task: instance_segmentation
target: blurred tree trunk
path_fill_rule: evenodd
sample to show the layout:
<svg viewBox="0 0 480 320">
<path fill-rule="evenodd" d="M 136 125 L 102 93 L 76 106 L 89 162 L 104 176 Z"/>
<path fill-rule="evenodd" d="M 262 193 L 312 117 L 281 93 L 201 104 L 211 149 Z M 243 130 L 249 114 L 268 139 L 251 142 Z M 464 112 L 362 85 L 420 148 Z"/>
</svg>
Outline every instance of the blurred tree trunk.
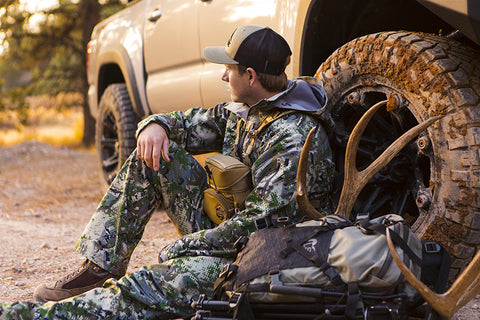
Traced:
<svg viewBox="0 0 480 320">
<path fill-rule="evenodd" d="M 100 6 L 97 0 L 82 0 L 79 6 L 79 13 L 82 23 L 82 33 L 83 63 L 84 68 L 82 68 L 83 75 L 82 76 L 82 84 L 81 91 L 83 98 L 84 132 L 82 143 L 88 147 L 94 144 L 95 138 L 95 120 L 91 114 L 88 103 L 88 92 L 87 71 L 86 67 L 87 59 L 87 48 L 93 28 L 100 21 Z"/>
</svg>

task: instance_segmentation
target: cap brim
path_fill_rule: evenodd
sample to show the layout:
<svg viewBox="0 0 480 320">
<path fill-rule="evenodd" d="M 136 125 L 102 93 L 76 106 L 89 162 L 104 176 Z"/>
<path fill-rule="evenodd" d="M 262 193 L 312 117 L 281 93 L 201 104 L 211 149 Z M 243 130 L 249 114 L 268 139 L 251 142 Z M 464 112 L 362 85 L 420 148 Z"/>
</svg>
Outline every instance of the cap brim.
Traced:
<svg viewBox="0 0 480 320">
<path fill-rule="evenodd" d="M 225 47 L 206 47 L 204 50 L 204 56 L 209 62 L 221 64 L 238 64 L 238 62 L 234 60 L 226 54 L 225 49 Z"/>
</svg>

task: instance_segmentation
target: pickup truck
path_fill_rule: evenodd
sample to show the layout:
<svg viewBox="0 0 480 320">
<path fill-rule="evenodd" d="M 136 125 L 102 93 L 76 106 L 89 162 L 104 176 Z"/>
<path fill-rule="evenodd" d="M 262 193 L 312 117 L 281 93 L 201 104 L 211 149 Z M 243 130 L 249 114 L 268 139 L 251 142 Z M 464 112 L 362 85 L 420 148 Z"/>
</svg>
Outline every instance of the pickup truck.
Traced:
<svg viewBox="0 0 480 320">
<path fill-rule="evenodd" d="M 347 139 L 355 123 L 368 108 L 379 101 L 389 99 L 388 110 L 375 116 L 364 134 L 357 157 L 358 168 L 366 167 L 398 136 L 421 121 L 438 114 L 447 114 L 443 119 L 419 136 L 371 180 L 360 195 L 351 214 L 372 217 L 393 212 L 402 215 L 420 238 L 440 241 L 453 256 L 452 279 L 466 266 L 480 246 L 480 2 L 471 0 L 355 0 L 318 1 L 312 0 L 138 0 L 129 2 L 127 8 L 99 23 L 93 31 L 88 51 L 89 106 L 96 121 L 96 142 L 102 179 L 110 183 L 135 145 L 136 123 L 146 115 L 200 106 L 212 106 L 229 98 L 220 78 L 224 67 L 206 62 L 202 56 L 204 46 L 223 45 L 235 28 L 245 24 L 267 25 L 285 37 L 293 51 L 292 62 L 286 70 L 288 76 L 313 75 L 321 79 L 329 97 L 328 106 L 338 126 L 331 142 L 335 152 L 339 181 L 343 174 L 343 156 Z"/>
</svg>

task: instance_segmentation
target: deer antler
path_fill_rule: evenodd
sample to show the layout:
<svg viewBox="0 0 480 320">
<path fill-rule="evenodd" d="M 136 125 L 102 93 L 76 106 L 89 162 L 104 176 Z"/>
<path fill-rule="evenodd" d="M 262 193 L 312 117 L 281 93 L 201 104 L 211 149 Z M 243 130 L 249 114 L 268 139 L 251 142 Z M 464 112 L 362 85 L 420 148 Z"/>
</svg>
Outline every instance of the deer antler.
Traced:
<svg viewBox="0 0 480 320">
<path fill-rule="evenodd" d="M 324 216 L 315 209 L 310 202 L 307 195 L 306 180 L 306 174 L 308 162 L 308 155 L 310 151 L 312 138 L 316 127 L 312 128 L 307 136 L 306 140 L 302 149 L 299 161 L 299 166 L 296 177 L 297 189 L 295 197 L 297 203 L 301 211 L 304 216 L 309 216 L 313 218 L 321 218 Z"/>
<path fill-rule="evenodd" d="M 398 254 L 391 239 L 389 228 L 386 233 L 388 245 L 393 258 L 400 270 L 407 280 L 422 296 L 429 305 L 444 319 L 450 319 L 456 311 L 457 311 L 467 303 L 480 292 L 480 252 L 477 253 L 471 262 L 460 276 L 456 280 L 446 293 L 440 294 L 434 292 L 416 277 L 404 263 Z"/>
<path fill-rule="evenodd" d="M 381 101 L 369 109 L 361 118 L 353 130 L 348 142 L 346 152 L 344 184 L 342 190 L 339 203 L 335 213 L 343 215 L 348 217 L 358 195 L 367 182 L 382 168 L 413 138 L 423 131 L 435 121 L 443 117 L 443 115 L 433 117 L 410 129 L 389 146 L 377 159 L 365 169 L 359 172 L 355 166 L 356 155 L 361 136 L 373 114 L 387 101 Z M 480 252 L 477 253 L 471 262 L 446 293 L 438 294 L 434 292 L 418 279 L 404 263 L 398 254 L 391 239 L 390 232 L 387 227 L 387 242 L 393 258 L 400 270 L 407 280 L 422 296 L 443 319 L 450 319 L 454 313 L 467 303 L 480 292 Z M 308 135 L 300 156 L 299 169 L 297 173 L 297 187 L 296 200 L 303 214 L 314 218 L 323 217 L 311 204 L 306 194 L 306 172 L 311 142 L 315 128 L 313 128 Z"/>
<path fill-rule="evenodd" d="M 434 122 L 444 116 L 442 115 L 436 116 L 424 121 L 406 132 L 389 146 L 379 157 L 366 168 L 359 172 L 356 168 L 356 156 L 359 143 L 363 132 L 376 111 L 382 106 L 386 104 L 387 100 L 377 103 L 364 113 L 352 131 L 348 141 L 345 156 L 344 181 L 338 205 L 335 214 L 337 214 L 349 217 L 354 204 L 360 192 L 368 181 L 379 171 L 412 139 L 423 131 Z M 302 213 L 313 218 L 323 217 L 311 204 L 306 194 L 306 173 L 309 151 L 314 128 L 313 128 L 308 135 L 300 156 L 299 169 L 297 173 L 297 186 L 296 201 Z"/>
</svg>

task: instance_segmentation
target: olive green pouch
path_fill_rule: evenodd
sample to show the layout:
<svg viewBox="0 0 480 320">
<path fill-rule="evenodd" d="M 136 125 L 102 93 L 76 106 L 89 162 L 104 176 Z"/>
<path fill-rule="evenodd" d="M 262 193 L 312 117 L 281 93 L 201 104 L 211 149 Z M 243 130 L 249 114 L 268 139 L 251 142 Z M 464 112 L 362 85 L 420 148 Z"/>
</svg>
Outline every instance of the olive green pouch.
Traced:
<svg viewBox="0 0 480 320">
<path fill-rule="evenodd" d="M 216 154 L 205 159 L 205 167 L 210 188 L 204 191 L 204 213 L 209 216 L 211 220 L 218 224 L 232 217 L 236 209 L 243 209 L 245 204 L 245 197 L 252 191 L 253 187 L 250 167 L 244 164 L 237 159 L 233 157 L 220 154 Z"/>
</svg>

